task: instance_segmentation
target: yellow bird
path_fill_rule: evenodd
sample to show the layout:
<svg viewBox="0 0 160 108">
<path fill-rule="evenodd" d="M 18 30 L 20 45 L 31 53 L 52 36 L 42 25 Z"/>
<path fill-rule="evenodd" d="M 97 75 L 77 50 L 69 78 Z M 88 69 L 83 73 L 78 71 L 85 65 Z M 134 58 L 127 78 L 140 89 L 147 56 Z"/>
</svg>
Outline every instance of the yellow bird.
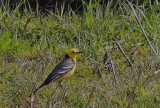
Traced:
<svg viewBox="0 0 160 108">
<path fill-rule="evenodd" d="M 48 76 L 42 85 L 37 89 L 33 92 L 33 96 L 34 95 L 39 91 L 45 86 L 53 82 L 60 83 L 64 80 L 68 78 L 73 75 L 76 67 L 76 60 L 77 62 L 76 58 L 78 55 L 79 54 L 83 52 L 79 52 L 77 49 L 73 48 L 69 50 L 68 50 L 67 54 L 66 54 L 64 59 L 57 65 L 56 66 Z"/>
</svg>

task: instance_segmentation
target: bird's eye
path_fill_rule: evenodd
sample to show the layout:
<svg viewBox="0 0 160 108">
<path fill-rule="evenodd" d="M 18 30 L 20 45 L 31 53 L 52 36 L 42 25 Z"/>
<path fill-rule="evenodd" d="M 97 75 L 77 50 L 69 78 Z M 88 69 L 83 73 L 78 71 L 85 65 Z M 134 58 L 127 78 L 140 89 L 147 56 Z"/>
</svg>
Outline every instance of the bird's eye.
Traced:
<svg viewBox="0 0 160 108">
<path fill-rule="evenodd" d="M 72 51 L 73 55 L 75 52 L 76 51 Z"/>
</svg>

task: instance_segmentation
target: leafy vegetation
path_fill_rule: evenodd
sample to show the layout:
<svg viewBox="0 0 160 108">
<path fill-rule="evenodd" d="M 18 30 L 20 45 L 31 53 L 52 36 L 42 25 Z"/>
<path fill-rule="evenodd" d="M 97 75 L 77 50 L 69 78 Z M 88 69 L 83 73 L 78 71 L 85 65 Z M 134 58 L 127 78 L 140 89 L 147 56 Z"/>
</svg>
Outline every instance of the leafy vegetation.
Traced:
<svg viewBox="0 0 160 108">
<path fill-rule="evenodd" d="M 50 11 L 47 16 L 43 16 L 40 12 L 35 13 L 24 10 L 23 16 L 19 11 L 17 7 L 14 11 L 5 10 L 4 12 L 0 11 L 0 66 L 0 107 L 30 107 L 30 98 L 29 96 L 44 80 L 57 63 L 64 58 L 66 50 L 74 47 L 85 53 L 78 57 L 78 60 L 76 72 L 73 77 L 63 82 L 64 90 L 58 89 L 55 94 L 52 94 L 57 84 L 51 84 L 42 89 L 36 96 L 34 103 L 34 106 L 41 107 L 119 107 L 142 107 L 153 108 L 160 107 L 160 75 L 158 71 L 160 67 L 159 56 L 160 36 L 160 15 L 159 10 L 160 4 L 153 3 L 152 5 L 147 2 L 140 6 L 134 5 L 135 10 L 150 41 L 157 53 L 157 57 L 152 51 L 127 1 L 120 3 L 111 8 L 113 2 L 109 2 L 107 6 L 100 5 L 98 1 L 94 2 L 91 0 L 83 14 L 79 15 L 75 14 L 75 12 L 71 10 L 66 14 L 63 9 L 58 10 L 54 13 Z M 129 65 L 129 64 L 116 42 L 118 43 L 130 60 L 133 67 Z"/>
</svg>

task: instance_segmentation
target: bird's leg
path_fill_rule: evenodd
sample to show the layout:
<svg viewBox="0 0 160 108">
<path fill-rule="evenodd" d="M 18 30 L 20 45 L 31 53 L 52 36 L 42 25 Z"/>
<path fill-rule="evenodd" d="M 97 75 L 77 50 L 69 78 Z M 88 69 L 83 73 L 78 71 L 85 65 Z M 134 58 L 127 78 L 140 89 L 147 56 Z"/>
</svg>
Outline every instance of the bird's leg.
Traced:
<svg viewBox="0 0 160 108">
<path fill-rule="evenodd" d="M 53 92 L 52 95 L 53 97 L 53 95 L 57 89 L 59 85 L 60 87 L 61 85 L 62 90 L 63 88 L 61 84 L 62 81 L 61 80 Z"/>
<path fill-rule="evenodd" d="M 55 89 L 52 94 L 53 95 L 57 89 L 59 85 L 55 88 Z"/>
<path fill-rule="evenodd" d="M 60 86 L 63 92 L 63 89 L 64 91 L 63 87 L 61 83 L 59 83 Z"/>
<path fill-rule="evenodd" d="M 61 91 L 62 94 L 64 90 L 62 84 L 62 79 L 59 83 L 59 85 L 61 88 L 60 92 Z"/>
<path fill-rule="evenodd" d="M 52 97 L 51 106 L 53 106 L 54 94 L 56 91 L 58 87 L 59 85 L 60 87 L 60 82 L 52 93 Z"/>
<path fill-rule="evenodd" d="M 61 91 L 62 97 L 62 101 L 65 97 L 66 89 L 64 87 L 63 89 L 62 82 L 61 80 L 59 83 L 59 85 L 61 88 L 60 93 Z"/>
<path fill-rule="evenodd" d="M 66 87 L 63 91 L 62 98 L 62 100 L 64 100 L 66 96 Z"/>
<path fill-rule="evenodd" d="M 60 81 L 59 84 L 61 88 L 61 91 L 60 89 L 62 96 L 62 100 L 60 101 L 63 101 L 65 99 L 66 95 L 66 88 L 63 88 L 62 84 L 60 83 L 63 81 Z"/>
</svg>

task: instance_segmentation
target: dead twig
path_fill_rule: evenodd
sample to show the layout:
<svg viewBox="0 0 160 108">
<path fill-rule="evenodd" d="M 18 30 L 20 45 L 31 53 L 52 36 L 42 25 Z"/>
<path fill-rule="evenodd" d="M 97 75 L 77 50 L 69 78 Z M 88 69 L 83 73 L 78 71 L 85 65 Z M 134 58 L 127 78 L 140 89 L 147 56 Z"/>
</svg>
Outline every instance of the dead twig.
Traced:
<svg viewBox="0 0 160 108">
<path fill-rule="evenodd" d="M 28 97 L 31 97 L 31 108 L 33 108 L 34 101 L 35 95 L 33 95 L 34 87 L 35 89 L 35 83 L 32 89 L 32 94 Z"/>
<path fill-rule="evenodd" d="M 132 63 L 125 53 L 121 46 L 117 41 L 116 43 L 117 45 L 120 50 L 130 65 L 134 70 L 134 68 Z"/>
<path fill-rule="evenodd" d="M 152 45 L 148 38 L 146 33 L 138 17 L 132 4 L 132 3 L 127 0 L 127 1 L 129 4 L 131 8 L 136 19 L 145 37 L 145 38 L 147 41 L 151 49 L 156 56 L 157 56 L 157 54 Z"/>
<path fill-rule="evenodd" d="M 113 73 L 114 76 L 115 84 L 117 84 L 116 72 L 115 71 L 114 65 L 111 57 L 110 56 L 110 61 Z"/>
<path fill-rule="evenodd" d="M 35 97 L 32 93 L 31 98 L 31 108 L 33 108 L 34 101 L 34 97 Z"/>
<path fill-rule="evenodd" d="M 159 0 L 155 0 L 157 5 L 159 4 L 158 1 Z"/>
<path fill-rule="evenodd" d="M 90 94 L 89 95 L 88 100 L 88 104 L 87 102 L 86 108 L 90 107 L 89 106 L 90 101 L 92 97 L 95 90 L 95 82 L 94 85 Z"/>
</svg>

